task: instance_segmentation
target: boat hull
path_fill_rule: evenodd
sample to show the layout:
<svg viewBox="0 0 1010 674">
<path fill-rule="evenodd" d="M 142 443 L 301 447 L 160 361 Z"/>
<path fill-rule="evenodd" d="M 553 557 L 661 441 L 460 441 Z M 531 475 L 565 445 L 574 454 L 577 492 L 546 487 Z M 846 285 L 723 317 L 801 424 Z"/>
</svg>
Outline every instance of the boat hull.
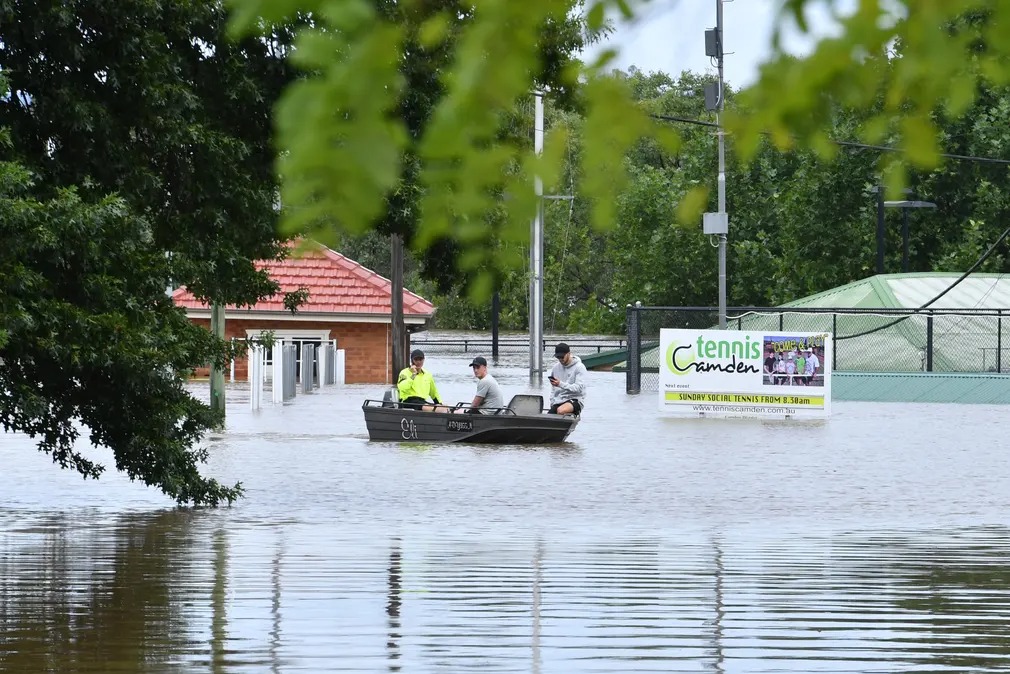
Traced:
<svg viewBox="0 0 1010 674">
<path fill-rule="evenodd" d="M 489 415 L 430 412 L 395 406 L 384 406 L 378 401 L 366 401 L 363 408 L 369 439 L 375 441 L 397 442 L 478 443 L 509 444 L 545 444 L 563 442 L 578 424 L 579 417 L 567 415 L 540 414 L 532 415 L 502 414 Z"/>
</svg>

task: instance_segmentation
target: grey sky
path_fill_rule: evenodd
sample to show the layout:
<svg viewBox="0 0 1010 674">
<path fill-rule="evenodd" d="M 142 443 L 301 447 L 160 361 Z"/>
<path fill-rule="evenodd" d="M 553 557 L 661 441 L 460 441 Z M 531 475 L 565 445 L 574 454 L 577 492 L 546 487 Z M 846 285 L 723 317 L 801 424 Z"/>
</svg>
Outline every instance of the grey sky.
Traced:
<svg viewBox="0 0 1010 674">
<path fill-rule="evenodd" d="M 617 31 L 606 44 L 591 51 L 587 56 L 592 56 L 602 47 L 614 47 L 621 50 L 615 66 L 625 69 L 633 65 L 644 71 L 663 71 L 675 76 L 684 70 L 715 73 L 715 69 L 705 55 L 704 32 L 716 24 L 716 0 L 653 0 L 640 8 L 640 16 L 631 24 L 618 24 Z M 724 3 L 725 51 L 725 75 L 727 82 L 735 88 L 744 87 L 756 81 L 759 64 L 769 56 L 772 30 L 782 0 L 734 0 Z M 821 3 L 812 3 L 818 6 L 812 9 L 808 19 L 814 33 L 818 35 L 830 34 L 835 24 Z M 812 41 L 793 30 L 786 33 L 785 45 L 791 53 L 807 52 Z M 854 6 L 853 0 L 836 0 L 837 5 L 843 8 Z"/>
</svg>

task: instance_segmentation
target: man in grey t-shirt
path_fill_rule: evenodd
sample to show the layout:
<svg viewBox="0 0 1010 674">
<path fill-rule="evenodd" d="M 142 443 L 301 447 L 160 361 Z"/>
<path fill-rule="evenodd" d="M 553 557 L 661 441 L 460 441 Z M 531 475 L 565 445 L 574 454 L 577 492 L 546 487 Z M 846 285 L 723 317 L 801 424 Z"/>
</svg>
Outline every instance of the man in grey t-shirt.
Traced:
<svg viewBox="0 0 1010 674">
<path fill-rule="evenodd" d="M 480 355 L 473 359 L 470 365 L 473 369 L 475 375 L 478 379 L 476 394 L 468 411 L 472 413 L 488 413 L 493 414 L 497 409 L 505 406 L 503 397 L 499 386 L 494 377 L 489 374 L 486 359 Z"/>
</svg>

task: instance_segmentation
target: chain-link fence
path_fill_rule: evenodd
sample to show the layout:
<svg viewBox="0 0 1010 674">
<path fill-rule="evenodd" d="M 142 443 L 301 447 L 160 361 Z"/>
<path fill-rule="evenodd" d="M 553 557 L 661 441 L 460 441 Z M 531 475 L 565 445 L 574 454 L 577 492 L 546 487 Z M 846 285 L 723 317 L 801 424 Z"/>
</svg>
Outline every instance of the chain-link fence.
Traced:
<svg viewBox="0 0 1010 674">
<path fill-rule="evenodd" d="M 868 372 L 908 372 L 913 371 L 967 373 L 1010 371 L 1010 342 L 1004 326 L 1004 318 L 1010 320 L 1010 309 L 938 309 L 932 310 L 898 309 L 802 308 L 780 309 L 747 307 L 728 309 L 727 328 L 733 330 L 824 332 L 833 334 L 832 370 L 837 371 Z M 629 393 L 658 389 L 660 357 L 658 346 L 661 328 L 712 329 L 718 327 L 718 310 L 711 307 L 648 307 L 636 305 L 627 308 L 628 344 L 629 355 L 626 365 L 627 389 Z"/>
</svg>

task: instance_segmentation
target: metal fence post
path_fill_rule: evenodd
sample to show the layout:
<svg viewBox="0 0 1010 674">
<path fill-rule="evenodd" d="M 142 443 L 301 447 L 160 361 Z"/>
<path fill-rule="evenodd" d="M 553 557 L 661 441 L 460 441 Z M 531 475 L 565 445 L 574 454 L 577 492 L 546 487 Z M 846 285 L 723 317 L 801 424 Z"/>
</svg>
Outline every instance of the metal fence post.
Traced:
<svg viewBox="0 0 1010 674">
<path fill-rule="evenodd" d="M 628 352 L 626 364 L 626 394 L 639 394 L 641 387 L 641 341 L 640 308 L 629 304 L 626 311 L 626 315 L 628 346 Z"/>
<path fill-rule="evenodd" d="M 997 374 L 1002 372 L 1001 358 L 1002 346 L 1001 347 L 1002 339 L 1002 310 L 998 310 L 997 315 L 997 343 L 996 366 Z"/>
<path fill-rule="evenodd" d="M 313 345 L 309 343 L 303 343 L 301 350 L 301 365 L 300 372 L 302 393 L 310 393 L 313 388 L 315 365 L 315 349 Z"/>
<path fill-rule="evenodd" d="M 926 347 L 927 351 L 926 356 L 926 372 L 933 372 L 933 315 L 931 311 L 927 317 L 927 337 Z"/>
<path fill-rule="evenodd" d="M 780 311 L 779 314 L 779 331 L 784 331 L 784 313 Z"/>
<path fill-rule="evenodd" d="M 832 313 L 832 371 L 837 370 L 837 355 L 840 342 L 837 337 L 837 313 Z"/>
</svg>

